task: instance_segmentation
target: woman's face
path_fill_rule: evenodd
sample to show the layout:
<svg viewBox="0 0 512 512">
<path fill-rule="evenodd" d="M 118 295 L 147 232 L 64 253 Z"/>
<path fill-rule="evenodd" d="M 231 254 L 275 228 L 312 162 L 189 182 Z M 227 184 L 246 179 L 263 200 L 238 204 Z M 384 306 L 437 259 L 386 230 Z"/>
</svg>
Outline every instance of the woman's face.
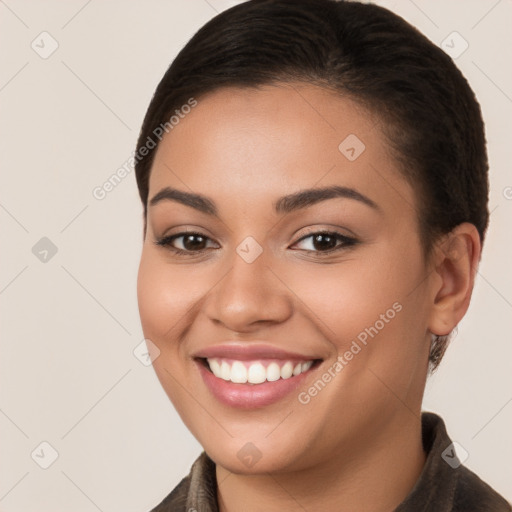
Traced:
<svg viewBox="0 0 512 512">
<path fill-rule="evenodd" d="M 379 446 L 405 423 L 418 420 L 427 367 L 435 276 L 426 269 L 419 238 L 415 192 L 399 173 L 375 118 L 351 101 L 313 85 L 283 85 L 252 89 L 222 89 L 205 97 L 161 140 L 150 176 L 147 227 L 138 277 L 138 300 L 144 334 L 157 348 L 153 365 L 161 383 L 185 423 L 216 463 L 234 472 L 259 473 L 302 469 Z"/>
</svg>

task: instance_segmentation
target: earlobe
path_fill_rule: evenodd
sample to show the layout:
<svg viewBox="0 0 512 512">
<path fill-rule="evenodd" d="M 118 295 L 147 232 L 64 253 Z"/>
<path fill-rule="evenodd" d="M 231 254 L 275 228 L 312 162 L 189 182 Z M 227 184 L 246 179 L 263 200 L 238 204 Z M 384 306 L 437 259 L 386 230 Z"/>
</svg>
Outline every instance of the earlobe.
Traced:
<svg viewBox="0 0 512 512">
<path fill-rule="evenodd" d="M 481 245 L 479 233 L 475 226 L 469 223 L 464 223 L 459 225 L 442 239 L 434 249 L 434 270 L 441 279 L 434 292 L 429 330 L 434 334 L 440 336 L 449 334 L 457 325 L 463 317 L 468 309 L 473 289 L 475 277 L 481 255 Z"/>
</svg>

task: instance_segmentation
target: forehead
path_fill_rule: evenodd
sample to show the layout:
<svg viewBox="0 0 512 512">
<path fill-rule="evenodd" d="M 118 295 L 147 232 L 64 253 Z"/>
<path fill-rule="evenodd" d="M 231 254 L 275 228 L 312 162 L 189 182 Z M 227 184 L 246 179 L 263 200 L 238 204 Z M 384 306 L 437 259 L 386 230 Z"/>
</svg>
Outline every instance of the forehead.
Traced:
<svg viewBox="0 0 512 512">
<path fill-rule="evenodd" d="M 292 193 L 298 190 L 317 186 L 340 185 L 357 188 L 373 197 L 405 195 L 406 201 L 413 201 L 411 189 L 397 170 L 397 164 L 390 155 L 386 141 L 379 129 L 379 119 L 349 98 L 316 86 L 305 84 L 279 84 L 257 88 L 224 88 L 197 99 L 197 105 L 178 122 L 164 137 L 157 150 L 150 178 L 150 198 L 164 186 L 173 186 L 202 193 L 228 201 L 243 196 L 245 202 Z"/>
</svg>

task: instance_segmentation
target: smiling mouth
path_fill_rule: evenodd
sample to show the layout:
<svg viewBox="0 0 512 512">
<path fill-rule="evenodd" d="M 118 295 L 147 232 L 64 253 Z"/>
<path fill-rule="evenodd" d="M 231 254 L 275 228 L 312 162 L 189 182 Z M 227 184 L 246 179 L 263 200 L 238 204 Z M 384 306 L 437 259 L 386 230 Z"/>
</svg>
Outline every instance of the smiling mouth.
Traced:
<svg viewBox="0 0 512 512">
<path fill-rule="evenodd" d="M 322 359 L 315 359 L 299 361 L 295 360 L 261 359 L 252 361 L 248 360 L 240 360 L 217 357 L 210 358 L 197 358 L 202 365 L 217 378 L 236 384 L 243 384 L 256 385 L 268 382 L 274 382 L 280 380 L 287 380 L 307 372 L 321 363 Z"/>
</svg>

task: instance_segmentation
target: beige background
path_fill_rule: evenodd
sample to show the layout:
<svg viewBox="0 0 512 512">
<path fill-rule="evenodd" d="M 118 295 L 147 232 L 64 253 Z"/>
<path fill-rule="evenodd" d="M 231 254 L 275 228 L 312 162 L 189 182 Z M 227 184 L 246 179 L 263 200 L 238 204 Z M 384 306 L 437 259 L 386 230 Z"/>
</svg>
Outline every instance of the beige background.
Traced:
<svg viewBox="0 0 512 512">
<path fill-rule="evenodd" d="M 0 512 L 39 511 L 147 511 L 159 502 L 187 472 L 201 449 L 178 418 L 149 365 L 145 366 L 132 354 L 143 338 L 136 304 L 136 274 L 141 245 L 141 212 L 133 172 L 101 201 L 94 198 L 91 191 L 106 181 L 132 154 L 143 115 L 156 85 L 176 53 L 203 23 L 234 2 L 215 0 L 132 1 L 94 0 L 44 1 L 0 0 L 1 65 L 0 70 L 0 212 L 2 249 L 0 283 L 1 324 L 0 403 Z M 511 139 L 512 80 L 510 64 L 512 43 L 512 2 L 508 0 L 450 1 L 376 1 L 402 15 L 438 44 L 456 30 L 470 45 L 456 61 L 478 95 L 486 119 L 491 169 L 491 224 L 471 308 L 437 375 L 429 383 L 424 407 L 444 416 L 450 435 L 470 453 L 466 464 L 510 500 L 512 496 L 510 427 L 512 422 L 511 333 L 512 306 L 510 217 L 512 212 Z M 47 237 L 58 250 L 53 256 L 42 237 Z M 51 462 L 54 449 L 59 456 L 46 470 L 39 467 Z M 460 50 L 464 41 L 457 39 L 452 45 Z M 56 42 L 58 49 L 48 56 Z"/>
</svg>

